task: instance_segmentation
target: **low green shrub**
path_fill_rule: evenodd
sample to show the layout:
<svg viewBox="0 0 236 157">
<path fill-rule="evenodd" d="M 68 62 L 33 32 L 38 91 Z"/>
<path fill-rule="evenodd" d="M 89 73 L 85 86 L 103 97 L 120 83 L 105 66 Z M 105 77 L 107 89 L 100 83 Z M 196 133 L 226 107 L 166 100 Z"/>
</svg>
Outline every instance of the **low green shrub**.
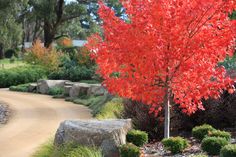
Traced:
<svg viewBox="0 0 236 157">
<path fill-rule="evenodd" d="M 229 132 L 218 130 L 213 130 L 215 131 L 210 131 L 207 136 L 212 137 L 220 137 L 224 138 L 229 141 L 231 138 L 231 134 Z"/>
<path fill-rule="evenodd" d="M 14 55 L 16 57 L 17 54 L 15 50 L 13 49 L 10 49 L 6 50 L 4 54 L 5 58 L 12 58 Z"/>
<path fill-rule="evenodd" d="M 28 92 L 28 90 L 29 84 L 27 83 L 28 84 L 23 84 L 15 86 L 11 86 L 9 89 L 12 91 L 24 92 Z"/>
<path fill-rule="evenodd" d="M 219 137 L 207 137 L 203 139 L 201 145 L 202 149 L 208 153 L 210 155 L 216 155 L 220 154 L 220 152 L 221 148 L 228 144 L 228 142 L 225 138 Z"/>
<path fill-rule="evenodd" d="M 139 147 L 143 146 L 144 144 L 148 142 L 148 134 L 146 132 L 138 130 L 132 130 L 128 132 L 126 136 L 127 143 L 128 142 L 133 143 L 135 145 Z"/>
<path fill-rule="evenodd" d="M 52 140 L 49 141 L 49 142 L 43 145 L 34 153 L 32 157 L 103 157 L 101 150 L 100 150 L 96 148 L 80 146 L 75 144 L 66 144 L 58 148 L 54 146 Z"/>
<path fill-rule="evenodd" d="M 139 157 L 141 153 L 140 152 L 139 147 L 138 147 L 131 143 L 127 143 L 129 144 L 122 145 L 120 148 L 120 156 L 123 157 Z"/>
<path fill-rule="evenodd" d="M 72 101 L 77 104 L 81 104 L 87 106 L 92 110 L 92 114 L 95 116 L 100 113 L 100 112 L 102 108 L 106 103 L 107 102 L 111 100 L 112 98 L 112 97 L 105 95 L 103 96 L 89 96 L 91 97 L 83 96 L 79 97 L 81 98 L 73 99 Z"/>
<path fill-rule="evenodd" d="M 192 134 L 194 138 L 195 137 L 197 139 L 201 140 L 207 135 L 208 135 L 209 132 L 215 130 L 212 126 L 207 124 L 202 124 L 204 125 L 194 127 L 192 130 Z"/>
<path fill-rule="evenodd" d="M 35 82 L 40 79 L 45 78 L 47 74 L 47 71 L 43 68 L 39 66 L 19 66 L 21 67 L 17 67 L 8 69 L 1 69 L 0 72 L 0 88 L 4 88 L 17 85 L 22 84 L 33 82 Z"/>
<path fill-rule="evenodd" d="M 165 149 L 170 151 L 174 154 L 176 154 L 182 152 L 184 149 L 188 147 L 188 145 L 189 145 L 187 140 L 181 137 L 172 137 L 164 139 L 161 141 L 164 146 Z"/>
<path fill-rule="evenodd" d="M 48 94 L 53 96 L 62 95 L 64 92 L 64 88 L 60 87 L 54 87 L 49 89 Z"/>
<path fill-rule="evenodd" d="M 221 149 L 220 153 L 220 157 L 236 157 L 236 144 L 230 144 L 225 146 Z"/>
<path fill-rule="evenodd" d="M 10 63 L 14 63 L 17 59 L 13 56 L 14 57 L 11 57 L 9 61 Z"/>
<path fill-rule="evenodd" d="M 76 65 L 71 67 L 65 68 L 63 68 L 57 71 L 55 71 L 49 74 L 48 78 L 50 79 L 59 80 L 61 79 L 66 80 L 76 81 L 85 80 L 92 80 L 92 78 L 95 73 L 95 69 L 91 68 L 87 68 L 86 66 L 80 66 Z"/>
<path fill-rule="evenodd" d="M 124 109 L 123 102 L 124 101 L 120 98 L 114 98 L 110 101 L 109 101 L 103 106 L 102 107 L 100 111 L 96 116 L 97 119 L 117 119 L 122 117 L 122 113 Z"/>
<path fill-rule="evenodd" d="M 234 69 L 236 69 L 236 55 L 234 55 L 231 57 L 227 56 L 223 62 L 217 63 L 221 66 L 224 66 L 227 70 Z"/>
</svg>

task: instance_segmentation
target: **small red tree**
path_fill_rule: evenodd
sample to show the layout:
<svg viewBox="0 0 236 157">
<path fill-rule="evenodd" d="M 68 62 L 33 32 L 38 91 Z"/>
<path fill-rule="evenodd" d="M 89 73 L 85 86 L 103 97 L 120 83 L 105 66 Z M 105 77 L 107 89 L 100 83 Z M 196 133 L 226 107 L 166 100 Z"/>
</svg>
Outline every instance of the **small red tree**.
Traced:
<svg viewBox="0 0 236 157">
<path fill-rule="evenodd" d="M 175 102 L 185 113 L 190 114 L 199 109 L 203 110 L 202 99 L 214 98 L 218 98 L 223 90 L 227 90 L 231 93 L 234 92 L 233 80 L 225 76 L 225 68 L 217 66 L 217 63 L 224 60 L 227 55 L 233 55 L 236 32 L 235 22 L 230 20 L 228 16 L 236 7 L 236 0 L 127 0 L 121 0 L 122 3 L 126 9 L 127 19 L 123 20 L 115 16 L 113 10 L 107 7 L 104 3 L 100 3 L 100 7 L 99 14 L 103 21 L 104 36 L 102 37 L 95 35 L 90 38 L 87 46 L 92 53 L 99 67 L 99 72 L 105 80 L 104 84 L 110 92 L 130 99 L 141 101 L 150 106 L 150 111 L 156 114 L 163 108 L 165 109 L 165 137 L 169 138 L 170 108 L 171 102 Z"/>
</svg>

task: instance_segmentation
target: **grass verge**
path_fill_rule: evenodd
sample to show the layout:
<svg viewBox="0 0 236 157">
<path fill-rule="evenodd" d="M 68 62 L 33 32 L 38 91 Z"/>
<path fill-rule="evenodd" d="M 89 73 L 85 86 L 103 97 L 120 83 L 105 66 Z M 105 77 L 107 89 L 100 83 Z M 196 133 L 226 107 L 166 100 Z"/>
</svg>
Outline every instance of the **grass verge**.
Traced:
<svg viewBox="0 0 236 157">
<path fill-rule="evenodd" d="M 95 148 L 91 147 L 87 147 L 74 144 L 66 144 L 58 148 L 53 145 L 53 141 L 51 140 L 48 141 L 48 142 L 44 144 L 34 153 L 32 157 L 103 157 L 103 156 L 100 149 Z"/>
</svg>

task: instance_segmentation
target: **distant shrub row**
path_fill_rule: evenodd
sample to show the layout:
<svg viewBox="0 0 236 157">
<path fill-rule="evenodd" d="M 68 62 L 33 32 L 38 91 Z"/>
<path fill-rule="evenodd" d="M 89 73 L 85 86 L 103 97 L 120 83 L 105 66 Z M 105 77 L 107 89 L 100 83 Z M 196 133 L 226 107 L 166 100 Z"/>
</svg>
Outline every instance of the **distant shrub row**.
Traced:
<svg viewBox="0 0 236 157">
<path fill-rule="evenodd" d="M 11 86 L 28 83 L 37 81 L 38 80 L 42 78 L 46 77 L 47 71 L 43 68 L 39 66 L 20 66 L 22 67 L 18 67 L 9 69 L 4 69 L 0 70 L 0 88 L 5 88 Z"/>
</svg>

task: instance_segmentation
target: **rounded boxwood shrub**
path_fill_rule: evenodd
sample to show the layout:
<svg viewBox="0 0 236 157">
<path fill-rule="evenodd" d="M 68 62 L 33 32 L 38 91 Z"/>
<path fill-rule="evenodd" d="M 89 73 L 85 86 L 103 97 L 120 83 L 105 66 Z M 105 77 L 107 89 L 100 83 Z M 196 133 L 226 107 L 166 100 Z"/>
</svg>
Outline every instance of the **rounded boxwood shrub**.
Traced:
<svg viewBox="0 0 236 157">
<path fill-rule="evenodd" d="M 120 148 L 120 156 L 123 157 L 139 157 L 141 153 L 140 152 L 139 147 L 138 147 L 131 143 L 127 143 L 129 144 L 122 145 Z"/>
<path fill-rule="evenodd" d="M 146 143 L 148 142 L 148 134 L 146 132 L 138 130 L 132 130 L 128 132 L 126 137 L 127 141 L 128 142 L 132 143 L 137 146 L 141 147 L 142 146 Z"/>
<path fill-rule="evenodd" d="M 224 138 L 229 141 L 231 138 L 231 134 L 229 132 L 218 130 L 213 130 L 215 131 L 210 131 L 208 134 L 209 137 L 220 137 Z"/>
<path fill-rule="evenodd" d="M 189 147 L 187 146 L 189 145 L 187 140 L 181 137 L 169 137 L 171 138 L 166 138 L 161 141 L 164 146 L 165 149 L 170 151 L 174 154 L 175 154 L 182 152 L 185 148 Z"/>
<path fill-rule="evenodd" d="M 210 155 L 216 155 L 220 154 L 220 152 L 221 148 L 228 144 L 228 142 L 225 138 L 219 137 L 208 137 L 204 138 L 201 144 L 202 149 L 208 153 Z"/>
<path fill-rule="evenodd" d="M 194 127 L 192 130 L 192 134 L 194 138 L 195 137 L 197 139 L 201 140 L 207 135 L 209 135 L 207 134 L 211 131 L 213 131 L 216 129 L 214 128 L 210 125 L 206 124 L 202 124 L 204 125 Z"/>
<path fill-rule="evenodd" d="M 236 144 L 230 144 L 225 146 L 221 149 L 220 153 L 220 157 L 236 157 Z"/>
</svg>

